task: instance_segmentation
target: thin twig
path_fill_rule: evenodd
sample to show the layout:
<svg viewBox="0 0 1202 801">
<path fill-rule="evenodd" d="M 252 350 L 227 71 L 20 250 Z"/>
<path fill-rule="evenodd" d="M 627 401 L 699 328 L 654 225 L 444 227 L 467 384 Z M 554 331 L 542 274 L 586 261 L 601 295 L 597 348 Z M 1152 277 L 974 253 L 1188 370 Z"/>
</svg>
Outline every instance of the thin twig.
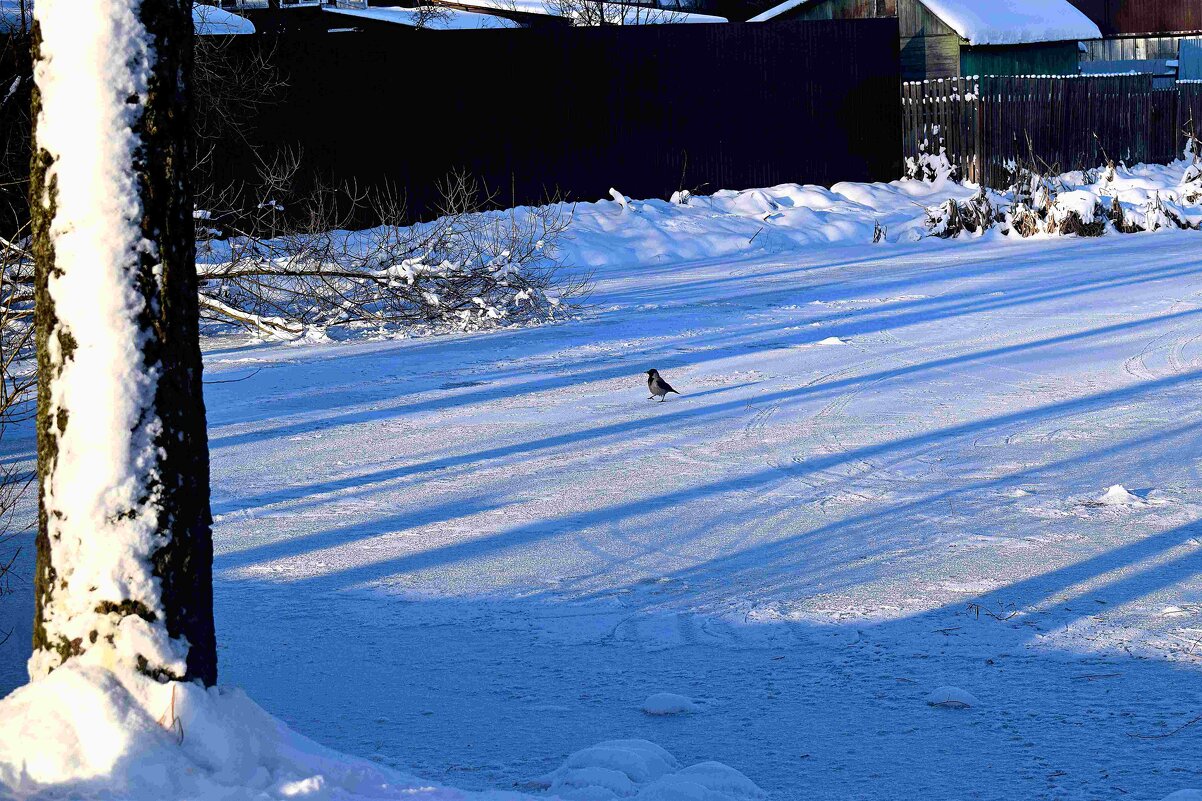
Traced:
<svg viewBox="0 0 1202 801">
<path fill-rule="evenodd" d="M 263 368 L 258 368 L 246 376 L 236 379 L 228 379 L 208 381 L 202 382 L 207 385 L 238 383 L 252 378 L 263 370 Z"/>
</svg>

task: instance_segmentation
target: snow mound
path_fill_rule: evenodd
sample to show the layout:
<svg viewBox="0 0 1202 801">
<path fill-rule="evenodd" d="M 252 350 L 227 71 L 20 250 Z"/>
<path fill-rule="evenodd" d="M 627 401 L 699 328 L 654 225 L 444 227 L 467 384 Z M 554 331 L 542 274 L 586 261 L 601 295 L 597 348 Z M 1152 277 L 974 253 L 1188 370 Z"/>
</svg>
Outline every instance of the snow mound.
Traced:
<svg viewBox="0 0 1202 801">
<path fill-rule="evenodd" d="M 429 786 L 408 775 L 327 749 L 296 733 L 261 709 L 237 688 L 203 688 L 190 682 L 161 684 L 140 675 L 119 673 L 73 660 L 44 677 L 15 691 L 0 703 L 0 794 L 22 798 L 121 799 L 128 801 L 271 799 L 314 797 L 359 801 L 405 798 L 426 801 L 461 799 L 459 791 Z"/>
<path fill-rule="evenodd" d="M 630 739 L 609 741 L 576 752 L 569 756 L 563 765 L 537 783 L 559 797 L 573 801 L 610 801 L 627 798 L 643 801 L 740 801 L 763 798 L 766 794 L 744 774 L 721 763 L 710 761 L 699 763 L 682 769 L 678 761 L 664 749 L 646 740 Z"/>
<path fill-rule="evenodd" d="M 1101 497 L 1097 499 L 1097 504 L 1108 506 L 1119 506 L 1141 504 L 1142 499 L 1130 492 L 1123 485 L 1113 485 L 1107 489 Z"/>
<path fill-rule="evenodd" d="M 815 343 L 818 345 L 847 345 L 846 340 L 836 336 L 832 336 Z"/>
<path fill-rule="evenodd" d="M 686 696 L 661 691 L 646 698 L 642 706 L 642 711 L 648 715 L 661 716 L 675 715 L 700 711 L 698 705 Z"/>
<path fill-rule="evenodd" d="M 948 708 L 961 709 L 979 706 L 979 701 L 970 693 L 960 688 L 952 686 L 945 686 L 935 689 L 926 699 L 926 703 L 932 706 Z"/>
<path fill-rule="evenodd" d="M 1096 209 L 1099 203 L 1099 197 L 1095 193 L 1085 190 L 1074 190 L 1057 195 L 1055 202 L 1063 211 L 1077 213 L 1083 220 L 1090 221 L 1094 219 Z"/>
</svg>

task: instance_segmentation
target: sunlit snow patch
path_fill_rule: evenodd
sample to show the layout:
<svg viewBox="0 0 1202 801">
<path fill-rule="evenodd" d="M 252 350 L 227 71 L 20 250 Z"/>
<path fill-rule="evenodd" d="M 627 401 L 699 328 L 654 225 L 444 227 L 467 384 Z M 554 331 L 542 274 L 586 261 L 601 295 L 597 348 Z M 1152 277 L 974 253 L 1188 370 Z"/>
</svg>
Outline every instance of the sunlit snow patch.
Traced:
<svg viewBox="0 0 1202 801">
<path fill-rule="evenodd" d="M 979 701 L 970 693 L 960 688 L 952 686 L 945 686 L 936 689 L 926 698 L 926 703 L 932 706 L 957 709 L 964 709 L 979 706 Z"/>
<path fill-rule="evenodd" d="M 832 336 L 824 339 L 816 343 L 818 345 L 842 345 L 847 344 L 846 340 L 836 336 Z"/>
<path fill-rule="evenodd" d="M 190 683 L 161 684 L 142 675 L 116 673 L 74 659 L 47 676 L 14 691 L 0 703 L 0 771 L 0 796 L 9 793 L 21 798 L 124 799 L 128 801 L 160 801 L 185 798 L 200 801 L 262 801 L 300 797 L 338 798 L 347 801 L 379 801 L 402 798 L 411 801 L 462 799 L 460 791 L 431 786 L 397 771 L 332 751 L 296 733 L 252 702 L 242 691 L 232 688 L 206 688 Z"/>
<path fill-rule="evenodd" d="M 630 739 L 609 741 L 575 752 L 567 758 L 563 765 L 534 784 L 550 790 L 553 794 L 570 801 L 611 801 L 615 799 L 636 798 L 640 801 L 740 801 L 763 798 L 766 794 L 745 775 L 721 763 L 709 761 L 683 768 L 669 752 L 646 740 Z"/>
<path fill-rule="evenodd" d="M 700 711 L 698 705 L 686 696 L 665 692 L 660 692 L 652 695 L 645 699 L 642 706 L 642 710 L 645 714 L 657 716 L 664 716 L 684 714 Z"/>
</svg>

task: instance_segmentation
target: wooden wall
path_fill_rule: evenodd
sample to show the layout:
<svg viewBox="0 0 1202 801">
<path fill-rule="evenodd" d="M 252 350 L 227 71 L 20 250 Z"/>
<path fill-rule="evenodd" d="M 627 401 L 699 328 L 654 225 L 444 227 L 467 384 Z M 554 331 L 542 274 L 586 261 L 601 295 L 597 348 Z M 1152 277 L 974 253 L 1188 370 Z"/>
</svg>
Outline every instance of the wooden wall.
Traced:
<svg viewBox="0 0 1202 801">
<path fill-rule="evenodd" d="M 897 17 L 899 23 L 902 79 L 913 80 L 958 76 L 960 72 L 960 46 L 962 41 L 958 34 L 930 12 L 917 0 L 820 0 L 808 3 L 790 12 L 788 18 L 808 20 L 828 20 Z"/>
<path fill-rule="evenodd" d="M 1079 54 L 1076 41 L 997 47 L 968 47 L 959 34 L 932 13 L 918 0 L 819 0 L 801 6 L 788 14 L 790 18 L 816 20 L 862 19 L 897 16 L 899 24 L 901 69 L 903 80 L 925 80 L 956 77 L 963 75 L 1065 75 L 1078 73 Z M 1201 4 L 1202 0 L 1190 0 Z"/>
<path fill-rule="evenodd" d="M 1068 0 L 1098 24 L 1104 36 L 1191 32 L 1202 31 L 1202 0 Z"/>
<path fill-rule="evenodd" d="M 934 82 L 908 82 L 903 85 L 903 151 L 908 158 L 916 157 L 923 142 L 941 142 L 951 162 L 959 166 L 967 178 L 1001 190 L 1011 178 L 1007 165 L 1015 160 L 1022 162 L 1036 161 L 1052 172 L 1101 167 L 1109 159 L 1127 162 L 1167 163 L 1181 156 L 1190 122 L 1202 119 L 1202 84 L 1181 83 L 1169 90 L 1156 89 L 1151 75 L 1127 75 L 1100 77 L 1031 77 L 1009 76 L 952 79 Z"/>
</svg>

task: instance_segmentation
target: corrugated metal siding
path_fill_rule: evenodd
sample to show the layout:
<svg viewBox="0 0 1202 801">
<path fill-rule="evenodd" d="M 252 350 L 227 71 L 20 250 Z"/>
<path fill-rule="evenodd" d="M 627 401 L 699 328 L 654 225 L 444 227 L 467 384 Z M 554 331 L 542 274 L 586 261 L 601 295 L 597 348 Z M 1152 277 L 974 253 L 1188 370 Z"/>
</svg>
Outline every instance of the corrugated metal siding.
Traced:
<svg viewBox="0 0 1202 801">
<path fill-rule="evenodd" d="M 1179 56 L 1179 80 L 1202 80 L 1202 38 L 1181 40 Z"/>
<path fill-rule="evenodd" d="M 295 141 L 309 170 L 337 185 L 353 183 L 363 190 L 405 186 L 411 213 L 429 213 L 438 197 L 430 190 L 453 169 L 463 169 L 499 193 L 505 205 L 539 202 L 553 186 L 575 199 L 602 198 L 612 185 L 635 197 L 667 197 L 675 189 L 768 186 L 784 182 L 888 181 L 900 175 L 901 133 L 896 20 L 852 22 L 785 22 L 749 25 L 658 25 L 569 29 L 564 31 L 470 30 L 447 35 L 373 34 L 283 38 L 271 44 L 271 60 L 289 80 L 287 95 L 244 120 L 256 143 Z M 536 75 L 553 114 L 533 113 L 506 92 L 452 92 L 446 87 L 476 85 L 500 65 L 512 75 Z M 410 148 L 399 148 L 394 120 L 397 104 L 419 109 L 441 123 L 437 134 L 423 139 L 418 158 Z M 254 152 L 244 148 L 222 161 L 216 185 L 255 173 Z M 393 77 L 413 75 L 432 63 L 440 63 L 440 81 L 397 82 Z M 231 50 L 258 52 L 255 41 L 230 44 Z"/>
<path fill-rule="evenodd" d="M 1079 68 L 1079 51 L 1076 42 L 1055 42 L 1029 45 L 1001 47 L 964 47 L 960 49 L 961 75 L 1075 75 Z"/>
<path fill-rule="evenodd" d="M 891 17 L 897 16 L 897 0 L 827 0 L 826 2 L 812 3 L 803 8 L 800 18 L 818 20 L 847 19 L 861 19 Z"/>
<path fill-rule="evenodd" d="M 1111 61 L 1165 59 L 1177 59 L 1179 46 L 1182 37 L 1170 36 L 1148 36 L 1115 38 L 1086 42 L 1087 52 L 1085 61 Z"/>
</svg>

